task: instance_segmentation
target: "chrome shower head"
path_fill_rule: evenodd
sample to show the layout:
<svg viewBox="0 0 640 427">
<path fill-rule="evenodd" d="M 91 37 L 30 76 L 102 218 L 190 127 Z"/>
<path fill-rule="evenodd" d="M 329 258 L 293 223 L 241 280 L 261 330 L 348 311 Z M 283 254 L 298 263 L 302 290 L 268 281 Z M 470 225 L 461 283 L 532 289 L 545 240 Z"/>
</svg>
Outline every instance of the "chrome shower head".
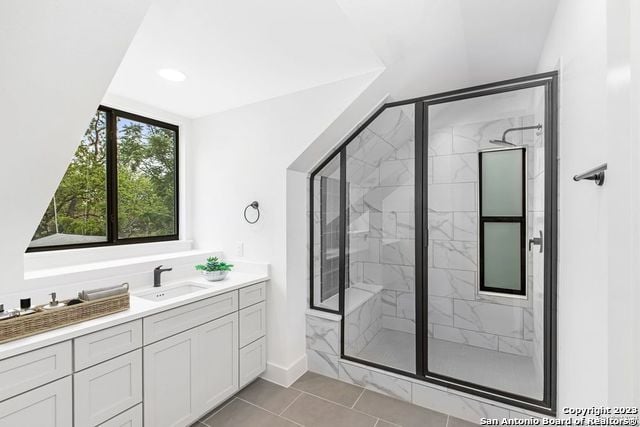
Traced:
<svg viewBox="0 0 640 427">
<path fill-rule="evenodd" d="M 502 139 L 493 139 L 489 141 L 492 144 L 500 145 L 505 146 L 510 146 L 514 147 L 516 145 L 506 140 L 506 137 L 509 132 L 527 130 L 531 129 L 542 130 L 542 124 L 536 124 L 538 125 L 512 128 L 507 129 L 503 134 Z"/>
</svg>

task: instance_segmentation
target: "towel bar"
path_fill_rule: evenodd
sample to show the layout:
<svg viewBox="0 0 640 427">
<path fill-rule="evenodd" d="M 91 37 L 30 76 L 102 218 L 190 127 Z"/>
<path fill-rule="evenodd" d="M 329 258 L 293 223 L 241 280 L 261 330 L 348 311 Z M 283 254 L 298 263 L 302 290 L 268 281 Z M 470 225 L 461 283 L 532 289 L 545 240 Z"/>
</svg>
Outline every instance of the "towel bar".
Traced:
<svg viewBox="0 0 640 427">
<path fill-rule="evenodd" d="M 593 180 L 599 186 L 603 186 L 605 179 L 605 172 L 607 169 L 607 163 L 605 163 L 600 165 L 581 174 L 575 175 L 574 174 L 573 181 L 587 180 Z"/>
</svg>

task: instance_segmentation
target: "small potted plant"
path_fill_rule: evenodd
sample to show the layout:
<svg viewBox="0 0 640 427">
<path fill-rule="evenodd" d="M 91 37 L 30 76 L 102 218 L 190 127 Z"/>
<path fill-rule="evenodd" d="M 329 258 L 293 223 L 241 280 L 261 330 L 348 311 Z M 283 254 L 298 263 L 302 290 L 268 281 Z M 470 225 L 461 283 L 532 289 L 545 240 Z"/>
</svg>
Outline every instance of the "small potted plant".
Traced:
<svg viewBox="0 0 640 427">
<path fill-rule="evenodd" d="M 207 280 L 212 281 L 219 281 L 225 279 L 228 273 L 232 269 L 233 265 L 221 261 L 216 257 L 208 257 L 206 264 L 200 264 L 195 266 L 195 270 L 201 271 L 201 273 Z"/>
</svg>

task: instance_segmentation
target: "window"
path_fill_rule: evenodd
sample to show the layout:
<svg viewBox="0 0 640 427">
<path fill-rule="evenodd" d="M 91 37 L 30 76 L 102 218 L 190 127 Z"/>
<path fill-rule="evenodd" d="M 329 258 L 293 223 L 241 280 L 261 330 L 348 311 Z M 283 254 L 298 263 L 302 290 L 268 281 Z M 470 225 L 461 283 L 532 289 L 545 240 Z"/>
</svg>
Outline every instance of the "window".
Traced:
<svg viewBox="0 0 640 427">
<path fill-rule="evenodd" d="M 335 156 L 320 170 L 313 175 L 312 183 L 313 237 L 313 241 L 312 281 L 315 285 L 311 294 L 311 307 L 326 311 L 339 312 L 340 260 L 341 230 L 340 199 L 341 173 L 340 156 Z"/>
<path fill-rule="evenodd" d="M 101 106 L 93 118 L 29 245 L 28 251 L 35 251 L 169 240 L 178 240 L 178 126 L 172 125 Z"/>
<path fill-rule="evenodd" d="M 525 166 L 525 148 L 517 148 L 479 152 L 480 187 L 480 290 L 484 291 L 522 295 L 526 295 L 526 259 L 525 236 L 526 225 L 525 218 L 524 182 Z"/>
</svg>

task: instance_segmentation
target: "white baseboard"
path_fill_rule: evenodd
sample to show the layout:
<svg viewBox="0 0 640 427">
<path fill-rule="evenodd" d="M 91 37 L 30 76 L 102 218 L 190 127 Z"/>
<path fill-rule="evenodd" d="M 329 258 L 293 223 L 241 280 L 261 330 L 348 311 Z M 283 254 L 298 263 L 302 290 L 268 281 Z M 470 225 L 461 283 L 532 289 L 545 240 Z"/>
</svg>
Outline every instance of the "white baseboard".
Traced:
<svg viewBox="0 0 640 427">
<path fill-rule="evenodd" d="M 267 369 L 261 377 L 264 379 L 285 387 L 289 387 L 307 371 L 307 356 L 306 353 L 288 367 L 284 367 L 267 361 Z"/>
</svg>

